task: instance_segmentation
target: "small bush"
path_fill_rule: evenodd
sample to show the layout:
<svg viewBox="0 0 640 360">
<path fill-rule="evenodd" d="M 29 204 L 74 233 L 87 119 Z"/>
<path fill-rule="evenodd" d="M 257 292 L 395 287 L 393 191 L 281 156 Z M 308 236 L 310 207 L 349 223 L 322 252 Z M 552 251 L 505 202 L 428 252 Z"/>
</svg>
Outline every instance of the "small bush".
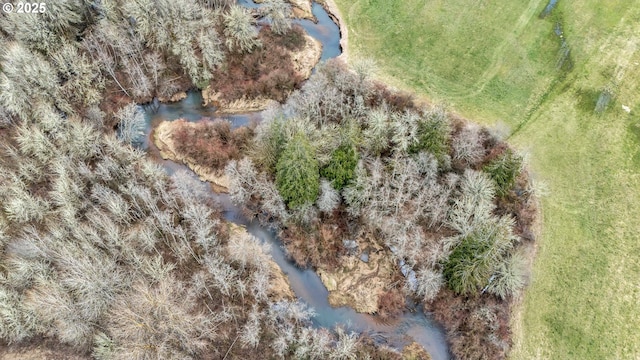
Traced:
<svg viewBox="0 0 640 360">
<path fill-rule="evenodd" d="M 266 0 L 262 9 L 270 21 L 270 25 L 273 32 L 280 35 L 287 33 L 291 28 L 292 24 L 290 19 L 291 15 L 291 9 L 290 5 L 286 3 L 282 0 Z"/>
<path fill-rule="evenodd" d="M 119 127 L 118 138 L 125 143 L 135 145 L 139 144 L 144 140 L 145 122 L 144 113 L 134 103 L 130 103 L 119 111 L 115 116 L 119 121 Z"/>
<path fill-rule="evenodd" d="M 253 89 L 254 93 L 249 95 L 257 97 L 260 96 L 266 96 L 278 101 L 285 101 L 288 94 L 293 91 L 296 84 L 296 78 L 291 76 L 289 71 L 280 69 L 276 69 L 260 77 L 258 81 Z"/>
<path fill-rule="evenodd" d="M 12 290 L 0 286 L 0 337 L 9 343 L 18 342 L 28 338 L 34 334 L 36 327 L 36 321 L 35 315 L 23 308 L 22 300 L 20 294 Z"/>
<path fill-rule="evenodd" d="M 483 170 L 489 174 L 496 184 L 496 192 L 498 196 L 502 197 L 506 196 L 515 184 L 517 176 L 520 174 L 523 164 L 522 158 L 510 149 L 506 149 L 503 154 L 489 163 L 488 165 L 484 166 Z"/>
<path fill-rule="evenodd" d="M 507 217 L 497 219 L 493 218 L 476 226 L 470 233 L 463 235 L 459 243 L 453 250 L 443 268 L 443 274 L 450 288 L 458 294 L 471 294 L 483 287 L 489 285 L 491 276 L 497 271 L 499 266 L 504 260 L 505 253 L 511 248 L 517 239 L 512 232 L 514 221 Z"/>
<path fill-rule="evenodd" d="M 448 215 L 448 225 L 453 229 L 464 235 L 470 232 L 479 224 L 481 224 L 491 219 L 493 210 L 495 209 L 494 201 L 495 195 L 495 187 L 493 182 L 487 174 L 479 171 L 467 170 L 463 175 L 460 184 L 460 190 L 461 194 L 459 198 L 454 200 Z"/>
<path fill-rule="evenodd" d="M 457 161 L 461 162 L 465 165 L 472 166 L 476 165 L 480 161 L 481 161 L 485 154 L 485 150 L 483 146 L 484 138 L 480 127 L 467 125 L 463 127 L 453 139 L 452 141 L 453 159 Z"/>
<path fill-rule="evenodd" d="M 491 249 L 491 244 L 483 239 L 481 235 L 476 232 L 465 236 L 454 250 L 445 264 L 443 273 L 450 288 L 459 294 L 470 294 L 476 291 L 481 287 L 487 284 L 491 273 L 491 260 L 488 255 Z"/>
<path fill-rule="evenodd" d="M 260 45 L 260 42 L 257 38 L 258 33 L 255 27 L 253 18 L 247 9 L 236 5 L 232 5 L 227 13 L 224 14 L 224 22 L 225 26 L 224 31 L 224 35 L 227 37 L 226 42 L 228 48 L 233 51 L 246 52 L 251 52 L 256 47 Z"/>
<path fill-rule="evenodd" d="M 429 302 L 433 300 L 437 295 L 441 288 L 443 284 L 443 277 L 441 273 L 430 269 L 426 268 L 418 271 L 417 274 L 418 285 L 416 291 L 418 295 L 422 296 L 425 302 Z"/>
<path fill-rule="evenodd" d="M 524 287 L 525 283 L 525 259 L 519 252 L 503 259 L 504 260 L 497 265 L 497 270 L 487 290 L 489 292 L 498 296 L 503 299 L 515 293 Z"/>
<path fill-rule="evenodd" d="M 342 145 L 335 150 L 331 155 L 331 159 L 328 165 L 321 170 L 321 175 L 331 181 L 334 188 L 339 191 L 353 179 L 355 172 L 355 167 L 358 161 L 358 155 L 353 146 L 347 145 Z"/>
<path fill-rule="evenodd" d="M 379 155 L 385 152 L 389 148 L 390 142 L 391 129 L 388 118 L 389 118 L 389 114 L 386 108 L 382 107 L 382 108 L 371 110 L 367 116 L 366 121 L 367 127 L 363 132 L 363 145 L 371 155 Z"/>
<path fill-rule="evenodd" d="M 109 360 L 114 358 L 115 353 L 114 349 L 115 345 L 111 339 L 103 332 L 99 332 L 98 334 L 94 335 L 94 342 L 92 354 L 96 359 L 101 360 Z"/>
<path fill-rule="evenodd" d="M 282 197 L 290 208 L 294 208 L 315 201 L 319 192 L 319 168 L 314 151 L 309 142 L 303 135 L 299 134 L 293 137 L 286 146 L 276 166 L 276 185 Z"/>
<path fill-rule="evenodd" d="M 270 120 L 265 119 L 260 123 L 256 129 L 256 136 L 254 141 L 254 145 L 250 152 L 250 156 L 256 166 L 267 173 L 274 174 L 277 161 L 284 148 L 286 141 L 284 130 L 284 117 L 278 114 Z"/>
<path fill-rule="evenodd" d="M 448 123 L 444 117 L 436 116 L 432 115 L 418 123 L 418 141 L 409 147 L 409 153 L 417 153 L 421 151 L 426 151 L 432 154 L 440 161 L 442 161 L 449 151 L 450 128 Z"/>
<path fill-rule="evenodd" d="M 319 210 L 326 213 L 331 213 L 337 208 L 340 203 L 340 195 L 327 180 L 322 180 L 320 188 L 321 188 L 321 193 L 318 199 L 317 204 Z"/>
</svg>

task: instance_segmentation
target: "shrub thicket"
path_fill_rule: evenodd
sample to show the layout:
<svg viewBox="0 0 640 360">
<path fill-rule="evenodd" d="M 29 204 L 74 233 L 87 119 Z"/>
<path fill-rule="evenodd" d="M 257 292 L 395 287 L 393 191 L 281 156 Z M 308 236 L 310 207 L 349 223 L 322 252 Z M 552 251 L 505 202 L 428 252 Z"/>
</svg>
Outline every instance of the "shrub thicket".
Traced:
<svg viewBox="0 0 640 360">
<path fill-rule="evenodd" d="M 270 26 L 275 34 L 282 35 L 286 33 L 290 30 L 292 25 L 290 19 L 292 14 L 290 5 L 283 0 L 266 0 L 261 10 L 265 13 L 267 18 L 270 22 Z"/>
<path fill-rule="evenodd" d="M 504 221 L 495 222 L 491 221 L 477 226 L 469 233 L 463 236 L 448 258 L 443 267 L 443 274 L 450 288 L 461 295 L 478 294 L 479 291 L 492 282 L 492 277 L 496 272 L 497 268 L 505 262 L 504 255 L 512 246 L 513 238 L 511 231 L 512 222 Z"/>
<path fill-rule="evenodd" d="M 248 10 L 238 5 L 232 5 L 224 16 L 224 20 L 225 24 L 224 33 L 227 37 L 226 42 L 227 47 L 232 51 L 245 52 L 252 52 L 256 47 L 260 46 L 260 42 L 257 37 L 258 33 L 254 24 L 254 19 Z"/>
<path fill-rule="evenodd" d="M 238 159 L 243 151 L 246 150 L 249 141 L 253 135 L 253 131 L 246 127 L 238 128 L 232 130 L 230 122 L 225 120 L 217 119 L 213 121 L 203 121 L 196 123 L 190 123 L 184 120 L 178 120 L 176 123 L 172 124 L 176 130 L 173 133 L 173 140 L 176 145 L 176 149 L 180 154 L 184 154 L 190 160 L 214 169 L 222 170 L 230 160 Z"/>
<path fill-rule="evenodd" d="M 483 144 L 485 138 L 481 128 L 476 125 L 466 125 L 456 134 L 452 140 L 453 160 L 461 162 L 463 167 L 474 166 L 484 159 L 485 151 Z"/>
<path fill-rule="evenodd" d="M 516 182 L 517 177 L 521 173 L 523 165 L 522 158 L 511 149 L 506 149 L 503 154 L 502 154 L 483 167 L 483 170 L 488 173 L 495 182 L 497 194 L 502 197 L 506 196 L 513 188 Z"/>
<path fill-rule="evenodd" d="M 280 226 L 288 252 L 299 264 L 331 268 L 336 265 L 335 257 L 352 253 L 341 240 L 354 238 L 361 250 L 374 243 L 387 246 L 401 264 L 406 280 L 403 287 L 408 294 L 417 296 L 427 303 L 434 302 L 439 312 L 451 311 L 443 302 L 455 299 L 472 314 L 482 313 L 477 307 L 489 298 L 496 302 L 499 315 L 508 314 L 510 297 L 518 292 L 524 284 L 524 275 L 517 249 L 524 222 L 519 218 L 518 228 L 509 214 L 524 215 L 522 206 L 504 205 L 516 200 L 498 199 L 507 169 L 515 168 L 513 159 L 488 161 L 490 165 L 478 172 L 480 164 L 509 148 L 499 140 L 487 141 L 486 132 L 459 119 L 452 120 L 441 107 L 415 108 L 408 99 L 370 82 L 366 76 L 345 69 L 340 63 L 331 61 L 320 67 L 299 92 L 294 92 L 282 110 L 272 109 L 265 113 L 266 121 L 258 125 L 256 142 L 249 156 L 261 167 L 241 172 L 239 166 L 228 167 L 232 194 L 252 194 L 233 198 L 255 214 L 268 206 L 275 210 L 267 217 L 271 225 Z M 507 348 L 502 341 L 508 337 L 508 323 L 497 326 L 492 316 L 479 316 L 462 322 L 441 312 L 439 317 L 448 322 L 444 325 L 456 333 L 454 353 L 463 358 L 468 354 L 503 357 Z M 396 290 L 388 290 L 379 299 L 380 310 L 389 315 L 399 302 Z M 279 195 L 289 204 L 289 210 L 270 205 Z M 318 183 L 317 163 L 320 167 Z"/>
<path fill-rule="evenodd" d="M 268 27 L 263 28 L 256 36 L 263 45 L 255 48 L 250 52 L 229 52 L 226 58 L 227 66 L 218 69 L 214 74 L 211 85 L 216 91 L 220 92 L 223 100 L 233 100 L 245 97 L 251 98 L 262 97 L 273 99 L 279 101 L 284 101 L 301 79 L 294 69 L 294 64 L 291 58 L 290 51 L 305 44 L 304 31 L 300 26 L 296 25 L 283 36 L 277 36 L 270 32 Z"/>
<path fill-rule="evenodd" d="M 446 119 L 446 115 L 442 109 L 435 109 L 428 113 L 427 119 L 418 123 L 417 136 L 417 142 L 409 147 L 409 152 L 414 153 L 422 151 L 426 151 L 434 155 L 440 161 L 449 154 L 450 125 Z"/>
</svg>

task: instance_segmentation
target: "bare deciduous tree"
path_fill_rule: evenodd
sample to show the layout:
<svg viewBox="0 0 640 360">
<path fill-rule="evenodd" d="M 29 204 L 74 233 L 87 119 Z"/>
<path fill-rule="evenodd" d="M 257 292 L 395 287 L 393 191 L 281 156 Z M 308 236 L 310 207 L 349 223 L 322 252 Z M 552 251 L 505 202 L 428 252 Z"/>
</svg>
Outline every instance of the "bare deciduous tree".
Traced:
<svg viewBox="0 0 640 360">
<path fill-rule="evenodd" d="M 434 299 L 444 284 L 444 280 L 442 274 L 438 272 L 431 269 L 422 269 L 417 272 L 417 281 L 418 285 L 416 291 L 418 295 L 422 296 L 425 302 L 429 302 Z"/>
<path fill-rule="evenodd" d="M 469 166 L 473 166 L 483 159 L 485 152 L 483 144 L 483 138 L 481 130 L 479 126 L 471 125 L 466 125 L 452 141 L 453 159 L 455 160 L 462 161 Z"/>
<path fill-rule="evenodd" d="M 340 195 L 333 187 L 329 181 L 322 179 L 320 188 L 321 192 L 319 197 L 317 201 L 317 205 L 319 210 L 326 213 L 332 213 L 337 207 L 340 203 Z"/>
<path fill-rule="evenodd" d="M 141 141 L 144 134 L 145 121 L 144 114 L 140 108 L 135 104 L 131 103 L 121 109 L 115 114 L 119 121 L 119 132 L 118 136 L 121 141 L 130 144 L 137 144 Z"/>
<path fill-rule="evenodd" d="M 69 113 L 73 112 L 69 105 L 59 93 L 59 87 L 55 70 L 51 66 L 42 56 L 29 50 L 19 43 L 13 42 L 7 44 L 0 58 L 0 63 L 2 67 L 2 73 L 0 73 L 0 103 L 7 111 L 18 116 L 23 119 L 28 119 L 33 114 L 32 109 L 35 104 L 39 104 L 52 102 L 61 109 L 65 110 Z"/>
</svg>

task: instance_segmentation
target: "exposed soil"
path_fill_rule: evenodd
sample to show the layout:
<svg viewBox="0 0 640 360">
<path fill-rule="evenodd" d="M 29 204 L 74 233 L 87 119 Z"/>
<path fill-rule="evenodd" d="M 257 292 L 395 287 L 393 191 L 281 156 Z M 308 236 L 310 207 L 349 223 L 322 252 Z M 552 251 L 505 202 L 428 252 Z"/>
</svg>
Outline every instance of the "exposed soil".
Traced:
<svg viewBox="0 0 640 360">
<path fill-rule="evenodd" d="M 340 266 L 333 270 L 326 270 L 318 267 L 317 272 L 329 292 L 329 302 L 333 307 L 348 306 L 359 312 L 372 314 L 378 312 L 380 298 L 392 281 L 393 275 L 397 270 L 389 252 L 379 248 L 378 251 L 369 254 L 368 263 L 355 256 L 342 257 Z"/>
</svg>

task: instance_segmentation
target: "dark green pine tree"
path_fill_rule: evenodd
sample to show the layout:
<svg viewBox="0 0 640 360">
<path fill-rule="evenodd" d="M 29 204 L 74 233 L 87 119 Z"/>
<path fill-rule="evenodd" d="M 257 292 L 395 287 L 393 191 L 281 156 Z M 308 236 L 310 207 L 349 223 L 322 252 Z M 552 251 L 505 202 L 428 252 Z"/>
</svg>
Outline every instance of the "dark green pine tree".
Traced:
<svg viewBox="0 0 640 360">
<path fill-rule="evenodd" d="M 358 160 L 358 156 L 353 146 L 346 144 L 348 145 L 342 145 L 332 152 L 329 164 L 321 170 L 322 176 L 331 181 L 333 186 L 336 190 L 340 190 L 350 182 L 353 178 Z"/>
<path fill-rule="evenodd" d="M 276 185 L 282 197 L 290 208 L 295 208 L 307 203 L 316 201 L 319 191 L 319 166 L 314 153 L 313 149 L 308 140 L 304 135 L 298 134 L 289 141 L 286 146 L 276 165 Z"/>
</svg>

